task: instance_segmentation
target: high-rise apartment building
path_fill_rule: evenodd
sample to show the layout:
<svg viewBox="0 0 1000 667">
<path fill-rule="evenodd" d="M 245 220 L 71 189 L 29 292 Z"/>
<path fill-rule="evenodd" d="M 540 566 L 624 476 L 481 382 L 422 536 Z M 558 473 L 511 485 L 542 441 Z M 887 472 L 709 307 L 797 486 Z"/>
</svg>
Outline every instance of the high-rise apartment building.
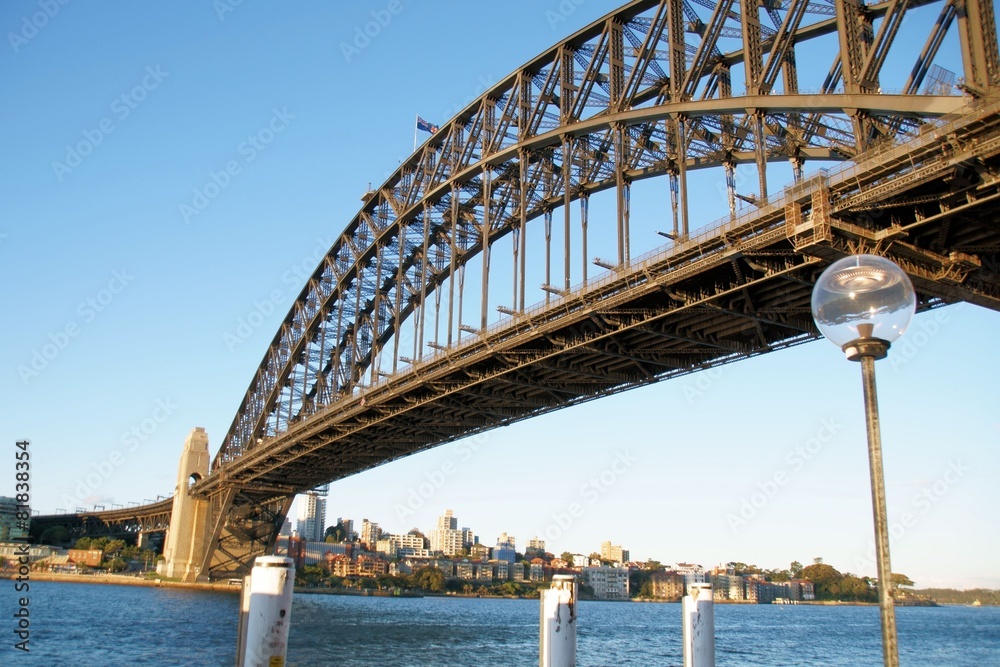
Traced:
<svg viewBox="0 0 1000 667">
<path fill-rule="evenodd" d="M 430 535 L 431 551 L 440 552 L 445 555 L 453 555 L 460 554 L 465 547 L 465 541 L 468 529 L 457 529 L 458 521 L 453 515 L 453 511 L 449 509 L 437 520 L 437 527 Z"/>
<path fill-rule="evenodd" d="M 504 532 L 498 537 L 496 545 L 493 551 L 493 557 L 495 560 L 504 561 L 508 563 L 514 563 L 515 559 L 516 549 L 515 538 Z"/>
<path fill-rule="evenodd" d="M 351 519 L 338 518 L 337 523 L 341 525 L 344 530 L 344 541 L 351 542 L 355 541 L 356 537 L 356 534 L 353 527 L 353 520 Z"/>
<path fill-rule="evenodd" d="M 17 516 L 19 509 L 18 501 L 14 498 L 4 496 L 0 498 L 0 541 L 6 541 L 16 539 L 21 539 L 27 536 L 27 531 L 22 527 L 28 522 L 19 520 Z"/>
<path fill-rule="evenodd" d="M 469 550 L 471 549 L 479 543 L 479 539 L 470 528 L 464 527 L 461 529 L 462 535 L 462 540 L 463 548 Z"/>
<path fill-rule="evenodd" d="M 325 485 L 298 497 L 297 531 L 300 538 L 309 541 L 323 541 L 325 537 L 325 522 L 328 485 Z"/>
<path fill-rule="evenodd" d="M 601 555 L 602 559 L 614 563 L 627 563 L 630 559 L 630 552 L 624 549 L 619 545 L 612 545 L 610 541 L 604 541 L 601 546 Z"/>
<path fill-rule="evenodd" d="M 382 533 L 378 523 L 371 522 L 367 519 L 363 519 L 360 536 L 360 540 L 364 546 L 370 550 L 374 550 L 377 542 Z"/>
</svg>

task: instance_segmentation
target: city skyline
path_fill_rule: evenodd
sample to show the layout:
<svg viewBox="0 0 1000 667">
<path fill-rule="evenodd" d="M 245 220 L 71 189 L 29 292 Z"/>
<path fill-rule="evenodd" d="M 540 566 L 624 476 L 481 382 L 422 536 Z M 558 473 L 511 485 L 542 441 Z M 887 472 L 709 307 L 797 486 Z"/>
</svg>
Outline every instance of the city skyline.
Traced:
<svg viewBox="0 0 1000 667">
<path fill-rule="evenodd" d="M 371 186 L 376 188 L 412 150 L 415 117 L 441 125 L 490 86 L 566 36 L 619 6 L 619 2 L 492 2 L 412 8 L 406 1 L 362 48 L 355 34 L 388 4 L 330 6 L 316 2 L 279 8 L 243 3 L 220 13 L 209 3 L 176 7 L 65 5 L 27 42 L 3 51 L 4 91 L 14 103 L 0 110 L 9 134 L 0 168 L 0 273 L 8 322 L 0 395 L 11 415 L 0 424 L 0 442 L 32 441 L 32 505 L 43 514 L 172 494 L 182 445 L 191 428 L 204 426 L 214 455 L 274 332 L 309 275 Z M 827 342 L 819 341 L 608 397 L 409 456 L 330 484 L 327 515 L 372 519 L 393 533 L 430 525 L 445 508 L 457 508 L 480 535 L 538 536 L 560 552 L 610 540 L 641 560 L 670 552 L 693 562 L 714 563 L 719 556 L 770 566 L 819 556 L 843 570 L 874 577 L 870 497 L 859 369 Z M 893 567 L 924 586 L 1000 588 L 997 471 L 1000 467 L 1000 418 L 997 414 L 1000 314 L 961 303 L 917 316 L 908 332 L 877 365 Z M 663 182 L 636 183 L 635 250 L 659 246 L 669 198 Z M 717 172 L 690 175 L 700 201 L 691 213 L 694 229 L 709 225 L 728 210 Z M 14 31 L 37 4 L 5 3 L 0 21 Z M 425 36 L 457 21 L 492 27 L 490 31 L 452 31 L 447 44 Z M 612 218 L 595 194 L 590 225 L 598 235 Z M 827 72 L 801 66 L 803 90 Z M 757 175 L 742 164 L 736 174 L 751 188 Z M 906 14 L 909 24 L 935 17 L 919 8 Z M 0 495 L 13 495 L 12 476 L 4 474 Z M 229 161 L 238 161 L 239 173 L 219 176 Z M 253 145 L 265 128 L 273 140 Z M 806 173 L 831 165 L 808 162 Z M 590 251 L 604 253 L 597 236 Z"/>
<path fill-rule="evenodd" d="M 501 530 L 494 539 L 484 534 L 477 534 L 472 524 L 456 529 L 459 524 L 454 508 L 444 508 L 436 519 L 434 527 L 415 525 L 406 530 L 392 531 L 382 529 L 382 540 L 408 535 L 414 529 L 422 535 L 429 554 L 438 554 L 444 558 L 471 558 L 469 544 L 465 544 L 464 552 L 448 549 L 443 546 L 437 533 L 443 529 L 458 532 L 460 547 L 462 533 L 475 537 L 475 544 L 488 547 L 492 551 L 497 546 L 512 547 L 518 554 L 526 554 L 530 550 L 541 550 L 559 559 L 565 553 L 588 558 L 597 555 L 603 560 L 618 564 L 643 564 L 649 561 L 659 562 L 662 568 L 668 570 L 689 567 L 702 568 L 706 573 L 716 567 L 725 569 L 734 563 L 740 563 L 766 571 L 788 571 L 795 562 L 799 567 L 816 563 L 826 563 L 845 575 L 868 576 L 874 581 L 874 576 L 856 570 L 847 563 L 834 562 L 820 554 L 807 557 L 799 556 L 791 557 L 784 563 L 746 561 L 722 556 L 713 560 L 701 560 L 675 556 L 684 554 L 652 554 L 637 558 L 631 557 L 631 550 L 623 544 L 613 544 L 613 540 L 603 540 L 596 546 L 554 549 L 541 537 L 535 535 L 518 539 L 517 533 Z M 350 530 L 344 541 L 366 542 L 360 533 L 353 531 L 354 520 L 343 515 L 331 523 L 328 528 L 343 522 Z M 854 565 L 870 565 L 874 560 L 874 553 L 861 555 Z M 361 520 L 381 529 L 382 524 L 366 516 Z M 892 567 L 895 574 L 910 575 L 898 568 Z M 296 497 L 295 504 L 309 494 L 304 494 Z M 914 587 L 918 589 L 926 587 L 917 582 Z M 371 545 L 369 551 L 377 551 Z"/>
</svg>

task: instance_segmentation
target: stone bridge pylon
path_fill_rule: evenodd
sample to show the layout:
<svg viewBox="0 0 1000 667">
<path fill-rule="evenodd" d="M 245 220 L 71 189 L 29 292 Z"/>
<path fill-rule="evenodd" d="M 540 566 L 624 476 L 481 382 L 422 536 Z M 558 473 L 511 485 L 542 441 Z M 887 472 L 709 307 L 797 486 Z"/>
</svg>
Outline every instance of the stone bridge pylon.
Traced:
<svg viewBox="0 0 1000 667">
<path fill-rule="evenodd" d="M 193 582 L 198 578 L 201 564 L 210 539 L 207 522 L 208 501 L 191 494 L 190 488 L 208 475 L 210 461 L 207 435 L 203 427 L 195 427 L 185 441 L 180 461 L 169 527 L 164 547 L 164 560 L 157 565 L 157 572 L 162 576 Z"/>
</svg>

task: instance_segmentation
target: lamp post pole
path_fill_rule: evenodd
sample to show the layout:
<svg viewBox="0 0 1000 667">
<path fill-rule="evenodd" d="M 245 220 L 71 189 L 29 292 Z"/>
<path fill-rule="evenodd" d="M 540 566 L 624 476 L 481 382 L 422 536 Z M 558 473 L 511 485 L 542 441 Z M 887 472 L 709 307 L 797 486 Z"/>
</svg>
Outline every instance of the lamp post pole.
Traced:
<svg viewBox="0 0 1000 667">
<path fill-rule="evenodd" d="M 876 339 L 869 339 L 863 343 L 848 344 L 845 348 L 849 359 L 860 361 L 862 372 L 873 512 L 874 518 L 879 602 L 884 663 L 884 667 L 898 667 L 899 661 L 890 558 L 888 527 L 875 373 L 875 361 L 885 356 L 889 346 L 887 342 Z"/>
</svg>

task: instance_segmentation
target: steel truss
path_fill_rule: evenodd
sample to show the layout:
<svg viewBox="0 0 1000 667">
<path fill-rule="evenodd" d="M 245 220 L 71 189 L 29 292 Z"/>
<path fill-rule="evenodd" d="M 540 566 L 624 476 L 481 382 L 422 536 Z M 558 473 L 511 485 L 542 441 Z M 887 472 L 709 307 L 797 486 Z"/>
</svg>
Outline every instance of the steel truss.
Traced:
<svg viewBox="0 0 1000 667">
<path fill-rule="evenodd" d="M 247 391 L 208 477 L 193 489 L 211 499 L 214 533 L 203 571 L 226 574 L 247 569 L 250 557 L 271 545 L 292 494 L 431 446 L 582 401 L 810 340 L 817 336 L 808 311 L 811 283 L 830 259 L 859 249 L 891 256 L 909 271 L 920 291 L 922 309 L 963 299 L 997 309 L 997 231 L 981 217 L 995 210 L 997 197 L 996 110 L 991 101 L 1000 88 L 1000 62 L 991 0 L 890 0 L 867 5 L 861 1 L 637 0 L 583 29 L 506 77 L 447 123 L 380 187 L 370 193 L 304 287 L 276 334 Z M 670 186 L 671 244 L 649 256 L 632 257 L 630 194 L 633 181 L 662 176 Z M 908 11 L 939 6 L 940 16 L 924 39 L 923 49 L 900 94 L 882 92 L 883 66 Z M 693 237 L 687 174 L 707 167 L 725 172 L 731 218 Z M 587 242 L 589 197 L 605 189 L 615 191 L 615 256 L 594 262 L 607 271 L 593 276 Z M 918 94 L 953 25 L 962 56 L 964 94 Z M 837 42 L 820 92 L 800 92 L 797 62 L 806 48 L 813 63 L 825 53 L 812 45 Z M 532 308 L 525 280 L 529 252 L 545 262 L 545 301 Z M 806 181 L 802 164 L 813 159 L 851 161 L 851 169 Z M 499 239 L 512 237 L 512 274 L 491 272 L 490 252 Z M 767 183 L 767 164 L 789 160 L 797 181 L 779 192 Z M 756 192 L 737 192 L 734 173 L 742 165 L 757 168 Z M 552 230 L 562 209 L 563 267 L 552 266 Z M 498 280 L 510 280 L 511 301 L 490 307 L 489 286 Z M 465 295 L 465 272 L 475 258 L 481 271 L 478 296 Z M 544 247 L 528 247 L 528 223 L 544 225 Z M 754 203 L 753 213 L 737 215 L 736 200 Z M 579 202 L 578 227 L 570 210 Z"/>
</svg>

